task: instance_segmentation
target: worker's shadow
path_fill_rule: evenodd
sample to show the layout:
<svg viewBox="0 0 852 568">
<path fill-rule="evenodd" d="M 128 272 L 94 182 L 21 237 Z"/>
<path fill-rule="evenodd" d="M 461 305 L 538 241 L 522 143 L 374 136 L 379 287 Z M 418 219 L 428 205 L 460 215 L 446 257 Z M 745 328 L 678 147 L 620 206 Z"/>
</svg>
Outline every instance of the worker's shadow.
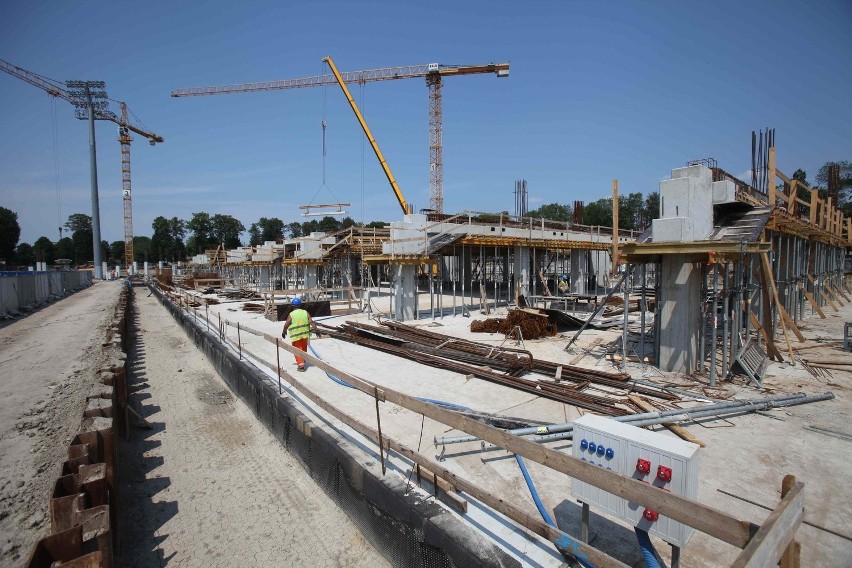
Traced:
<svg viewBox="0 0 852 568">
<path fill-rule="evenodd" d="M 589 527 L 589 545 L 630 566 L 636 566 L 643 559 L 633 529 L 624 526 L 596 513 L 593 508 L 590 512 Z M 582 534 L 582 505 L 575 501 L 564 500 L 553 509 L 554 519 L 559 529 L 568 534 L 575 537 Z"/>
</svg>

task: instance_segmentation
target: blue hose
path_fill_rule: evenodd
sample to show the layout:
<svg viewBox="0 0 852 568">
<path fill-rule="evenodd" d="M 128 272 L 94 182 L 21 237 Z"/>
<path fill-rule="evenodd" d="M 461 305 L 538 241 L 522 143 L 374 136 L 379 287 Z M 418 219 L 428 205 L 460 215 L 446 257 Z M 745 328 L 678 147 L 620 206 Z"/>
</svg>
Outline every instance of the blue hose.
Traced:
<svg viewBox="0 0 852 568">
<path fill-rule="evenodd" d="M 652 543 L 648 534 L 645 530 L 635 527 L 635 531 L 640 548 L 647 568 L 662 568 L 661 564 L 658 559 L 656 550 Z"/>
<path fill-rule="evenodd" d="M 554 528 L 558 528 L 541 501 L 536 489 L 523 460 L 520 455 L 515 454 L 516 460 L 522 473 L 534 502 L 545 523 Z M 566 553 L 572 557 L 582 566 L 586 568 L 596 568 L 595 565 L 588 561 L 580 551 L 577 543 L 572 541 L 564 535 L 560 535 L 554 543 L 561 552 Z"/>
</svg>

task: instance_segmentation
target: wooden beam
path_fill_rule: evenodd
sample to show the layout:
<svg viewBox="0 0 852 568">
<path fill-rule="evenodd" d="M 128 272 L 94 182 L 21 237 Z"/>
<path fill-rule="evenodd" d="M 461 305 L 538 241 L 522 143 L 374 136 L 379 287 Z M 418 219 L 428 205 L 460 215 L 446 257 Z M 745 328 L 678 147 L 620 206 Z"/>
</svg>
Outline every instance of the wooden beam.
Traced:
<svg viewBox="0 0 852 568">
<path fill-rule="evenodd" d="M 784 359 L 779 350 L 759 321 L 753 312 L 749 312 L 750 320 L 752 324 L 759 332 L 765 340 L 767 347 L 767 352 L 770 358 L 783 362 Z"/>
<path fill-rule="evenodd" d="M 612 190 L 613 212 L 612 224 L 613 228 L 612 260 L 611 273 L 613 274 L 617 273 L 619 253 L 619 218 L 618 179 L 612 181 Z"/>
<path fill-rule="evenodd" d="M 842 286 L 837 287 L 839 288 L 832 288 L 833 291 L 841 296 L 845 299 L 847 303 L 851 301 L 850 299 L 843 290 Z"/>
<path fill-rule="evenodd" d="M 822 319 L 827 319 L 824 313 L 819 306 L 812 295 L 807 291 L 803 284 L 799 283 L 799 288 L 803 293 L 806 298 L 809 302 L 814 310 Z"/>
<path fill-rule="evenodd" d="M 826 280 L 823 284 L 823 289 L 829 293 L 834 299 L 841 308 L 845 304 L 840 298 L 838 294 Z"/>
<path fill-rule="evenodd" d="M 778 303 L 777 305 L 780 316 L 784 319 L 790 329 L 801 343 L 805 343 L 806 339 L 805 338 L 796 325 L 793 319 L 786 310 L 782 304 Z"/>
<path fill-rule="evenodd" d="M 731 566 L 731 568 L 763 568 L 777 565 L 786 547 L 793 541 L 795 533 L 804 518 L 804 486 L 801 482 L 797 482 L 772 512 L 749 543 Z"/>
<path fill-rule="evenodd" d="M 706 444 L 685 428 L 672 422 L 662 423 L 662 425 L 681 438 L 685 440 L 696 444 L 702 447 L 706 447 Z M 636 395 L 628 395 L 629 399 L 646 412 L 654 412 L 658 410 L 645 399 Z"/>
<path fill-rule="evenodd" d="M 818 201 L 818 191 L 812 188 L 810 191 L 811 196 L 810 209 L 810 225 L 817 225 Z"/>
<path fill-rule="evenodd" d="M 599 467 L 571 456 L 482 423 L 464 415 L 418 399 L 386 387 L 378 387 L 387 401 L 435 420 L 562 473 L 600 488 L 609 493 L 639 504 L 652 507 L 659 513 L 740 548 L 747 544 L 753 525 L 703 504 Z M 376 385 L 338 370 L 308 353 L 303 352 L 289 345 L 279 342 L 281 348 L 291 352 L 296 352 L 310 363 L 330 372 L 371 396 Z M 275 336 L 257 333 L 274 344 Z"/>
<path fill-rule="evenodd" d="M 768 205 L 774 208 L 776 204 L 776 151 L 774 146 L 769 148 L 769 152 L 767 174 L 767 187 Z"/>
<path fill-rule="evenodd" d="M 782 308 L 779 300 L 770 262 L 769 263 L 768 253 L 763 253 L 760 255 L 765 279 L 772 297 L 780 313 Z M 795 357 L 785 322 L 784 317 L 779 318 L 781 326 L 788 348 L 790 359 L 790 364 L 795 366 Z"/>
</svg>

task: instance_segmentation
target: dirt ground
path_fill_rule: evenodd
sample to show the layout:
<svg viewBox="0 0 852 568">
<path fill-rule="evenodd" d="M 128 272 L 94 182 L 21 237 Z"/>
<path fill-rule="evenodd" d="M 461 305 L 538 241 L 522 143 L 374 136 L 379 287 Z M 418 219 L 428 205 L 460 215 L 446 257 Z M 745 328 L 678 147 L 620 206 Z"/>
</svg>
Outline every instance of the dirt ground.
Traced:
<svg viewBox="0 0 852 568">
<path fill-rule="evenodd" d="M 222 567 L 267 565 L 336 567 L 387 566 L 387 561 L 370 545 L 344 513 L 322 491 L 300 465 L 254 417 L 251 411 L 234 395 L 169 314 L 145 289 L 137 288 L 136 301 L 137 313 L 131 323 L 135 330 L 135 347 L 129 355 L 131 404 L 152 424 L 152 429 L 133 428 L 129 444 L 120 447 L 121 512 L 119 531 L 123 567 L 186 566 Z"/>
<path fill-rule="evenodd" d="M 119 282 L 96 282 L 94 285 L 0 328 L 0 565 L 22 566 L 36 541 L 49 531 L 49 498 L 66 456 L 68 444 L 79 428 L 86 396 L 95 383 L 96 372 L 105 360 L 101 346 L 120 291 Z"/>
</svg>

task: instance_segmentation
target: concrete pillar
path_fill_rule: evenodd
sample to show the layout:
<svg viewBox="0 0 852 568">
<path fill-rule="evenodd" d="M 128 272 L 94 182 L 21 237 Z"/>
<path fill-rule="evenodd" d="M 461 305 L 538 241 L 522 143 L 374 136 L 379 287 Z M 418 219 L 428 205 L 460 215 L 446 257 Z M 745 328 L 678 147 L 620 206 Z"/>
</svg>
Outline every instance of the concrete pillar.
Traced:
<svg viewBox="0 0 852 568">
<path fill-rule="evenodd" d="M 143 273 L 146 278 L 149 274 L 149 264 L 146 260 L 143 264 Z"/>
<path fill-rule="evenodd" d="M 588 279 L 589 257 L 589 251 L 586 249 L 572 249 L 570 256 L 570 289 L 573 294 L 585 294 L 589 293 Z"/>
<path fill-rule="evenodd" d="M 663 255 L 661 271 L 660 312 L 660 329 L 658 365 L 663 370 L 690 374 L 696 369 L 700 324 L 700 297 L 701 289 L 700 268 L 693 263 L 689 255 Z"/>
<path fill-rule="evenodd" d="M 108 279 L 108 266 L 107 262 L 103 261 L 101 264 L 101 274 L 103 279 Z"/>
<path fill-rule="evenodd" d="M 517 294 L 526 297 L 530 295 L 531 284 L 530 273 L 530 251 L 528 247 L 516 246 L 514 250 L 514 271 L 515 283 Z"/>
<path fill-rule="evenodd" d="M 259 279 L 258 286 L 260 290 L 267 289 L 271 289 L 274 287 L 271 285 L 270 272 L 270 266 L 262 265 L 260 268 L 260 275 Z"/>
<path fill-rule="evenodd" d="M 164 263 L 163 261 L 159 261 L 158 264 L 158 273 L 161 273 L 164 267 Z"/>
<path fill-rule="evenodd" d="M 318 287 L 318 266 L 305 266 L 305 288 L 314 288 Z"/>
<path fill-rule="evenodd" d="M 406 321 L 415 319 L 416 303 L 416 283 L 417 266 L 413 265 L 399 265 L 391 268 L 395 271 L 394 304 L 395 318 L 399 321 Z"/>
</svg>

